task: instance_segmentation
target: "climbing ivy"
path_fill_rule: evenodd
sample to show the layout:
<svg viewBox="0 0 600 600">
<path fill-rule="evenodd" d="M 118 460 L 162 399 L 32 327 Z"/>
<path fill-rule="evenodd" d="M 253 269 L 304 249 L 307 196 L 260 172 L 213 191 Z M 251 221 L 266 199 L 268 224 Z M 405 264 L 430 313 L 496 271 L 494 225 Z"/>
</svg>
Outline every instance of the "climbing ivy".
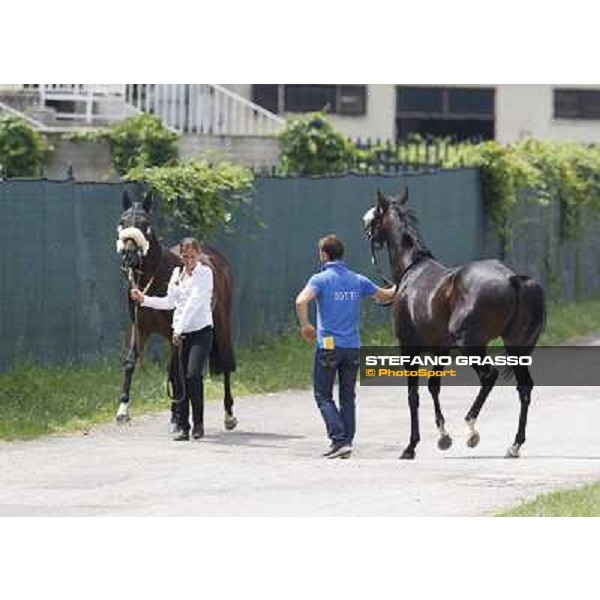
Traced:
<svg viewBox="0 0 600 600">
<path fill-rule="evenodd" d="M 481 169 L 484 196 L 496 228 L 503 239 L 508 235 L 509 215 L 514 210 L 520 193 L 526 192 L 531 200 L 545 206 L 556 198 L 562 205 L 562 234 L 566 238 L 577 236 L 580 210 L 585 205 L 600 211 L 600 148 L 572 142 L 544 141 L 529 139 L 505 147 L 497 142 L 486 142 L 479 144 L 458 145 L 444 166 L 471 165 Z"/>
<path fill-rule="evenodd" d="M 157 194 L 166 204 L 164 208 L 174 218 L 178 225 L 195 234 L 200 239 L 204 239 L 221 227 L 227 228 L 235 209 L 250 202 L 252 189 L 253 175 L 249 169 L 230 163 L 225 162 L 212 165 L 202 160 L 193 160 L 169 166 L 146 168 L 134 168 L 126 174 L 125 179 L 139 182 L 149 190 Z"/>
</svg>

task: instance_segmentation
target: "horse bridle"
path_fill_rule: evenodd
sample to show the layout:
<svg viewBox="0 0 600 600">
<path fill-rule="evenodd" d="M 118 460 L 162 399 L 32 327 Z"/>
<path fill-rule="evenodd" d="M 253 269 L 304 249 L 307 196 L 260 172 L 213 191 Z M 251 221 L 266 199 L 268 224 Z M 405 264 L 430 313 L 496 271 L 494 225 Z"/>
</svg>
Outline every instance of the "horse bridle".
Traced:
<svg viewBox="0 0 600 600">
<path fill-rule="evenodd" d="M 378 264 L 376 254 L 376 249 L 379 250 L 383 249 L 384 242 L 376 242 L 371 230 L 372 230 L 372 223 L 369 224 L 367 234 L 370 240 L 371 256 L 372 263 L 378 275 L 387 287 L 395 286 L 395 294 L 396 294 L 402 281 L 409 271 L 422 261 L 422 257 L 420 257 L 405 268 L 398 278 L 397 282 L 392 282 L 386 278 Z M 392 302 L 387 303 L 382 303 L 381 306 L 390 306 Z M 385 244 L 389 243 L 386 240 Z"/>
</svg>

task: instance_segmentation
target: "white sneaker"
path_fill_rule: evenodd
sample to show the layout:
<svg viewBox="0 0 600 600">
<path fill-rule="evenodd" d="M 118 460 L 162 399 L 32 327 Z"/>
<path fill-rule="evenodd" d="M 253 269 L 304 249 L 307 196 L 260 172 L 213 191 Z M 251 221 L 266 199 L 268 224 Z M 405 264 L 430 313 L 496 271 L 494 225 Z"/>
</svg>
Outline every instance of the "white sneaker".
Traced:
<svg viewBox="0 0 600 600">
<path fill-rule="evenodd" d="M 341 446 L 331 452 L 326 457 L 332 459 L 335 458 L 349 458 L 352 452 L 352 447 L 347 444 L 342 446 Z"/>
</svg>

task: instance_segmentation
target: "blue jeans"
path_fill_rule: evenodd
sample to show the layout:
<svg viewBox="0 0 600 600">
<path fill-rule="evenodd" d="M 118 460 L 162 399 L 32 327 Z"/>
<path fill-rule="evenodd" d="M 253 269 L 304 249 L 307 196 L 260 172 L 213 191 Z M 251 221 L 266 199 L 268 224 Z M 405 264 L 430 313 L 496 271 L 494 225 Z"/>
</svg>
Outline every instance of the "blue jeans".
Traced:
<svg viewBox="0 0 600 600">
<path fill-rule="evenodd" d="M 314 393 L 317 405 L 324 420 L 328 436 L 334 444 L 351 444 L 355 434 L 355 387 L 359 365 L 359 348 L 338 348 L 331 350 L 317 348 L 314 359 L 313 378 Z M 338 375 L 339 393 L 339 410 L 333 400 L 333 388 L 336 375 Z"/>
</svg>

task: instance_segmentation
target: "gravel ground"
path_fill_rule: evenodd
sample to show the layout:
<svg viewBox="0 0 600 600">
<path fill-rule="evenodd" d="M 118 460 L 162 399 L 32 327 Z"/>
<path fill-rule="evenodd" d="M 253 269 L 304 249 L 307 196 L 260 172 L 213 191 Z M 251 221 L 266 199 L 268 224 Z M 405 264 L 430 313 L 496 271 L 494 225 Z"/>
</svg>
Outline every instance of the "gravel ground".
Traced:
<svg viewBox="0 0 600 600">
<path fill-rule="evenodd" d="M 136 417 L 127 427 L 110 424 L 76 435 L 52 436 L 29 442 L 0 442 L 0 516 L 220 516 L 480 516 L 540 493 L 600 479 L 600 437 L 594 424 L 600 421 L 600 402 L 597 388 L 535 388 L 530 413 L 528 439 L 520 459 L 508 460 L 503 457 L 516 432 L 519 407 L 516 391 L 511 387 L 496 387 L 485 406 L 479 420 L 481 443 L 471 451 L 465 444 L 467 433 L 463 418 L 475 395 L 475 388 L 443 388 L 442 405 L 454 444 L 446 453 L 437 450 L 432 403 L 425 387 L 421 387 L 421 440 L 415 461 L 397 460 L 410 432 L 405 388 L 361 388 L 358 392 L 358 430 L 354 455 L 348 460 L 328 460 L 320 457 L 327 445 L 323 424 L 309 391 L 289 392 L 237 399 L 236 410 L 241 425 L 233 432 L 223 431 L 221 403 L 208 403 L 206 411 L 206 437 L 199 442 L 177 443 L 169 440 L 167 413 Z"/>
</svg>

